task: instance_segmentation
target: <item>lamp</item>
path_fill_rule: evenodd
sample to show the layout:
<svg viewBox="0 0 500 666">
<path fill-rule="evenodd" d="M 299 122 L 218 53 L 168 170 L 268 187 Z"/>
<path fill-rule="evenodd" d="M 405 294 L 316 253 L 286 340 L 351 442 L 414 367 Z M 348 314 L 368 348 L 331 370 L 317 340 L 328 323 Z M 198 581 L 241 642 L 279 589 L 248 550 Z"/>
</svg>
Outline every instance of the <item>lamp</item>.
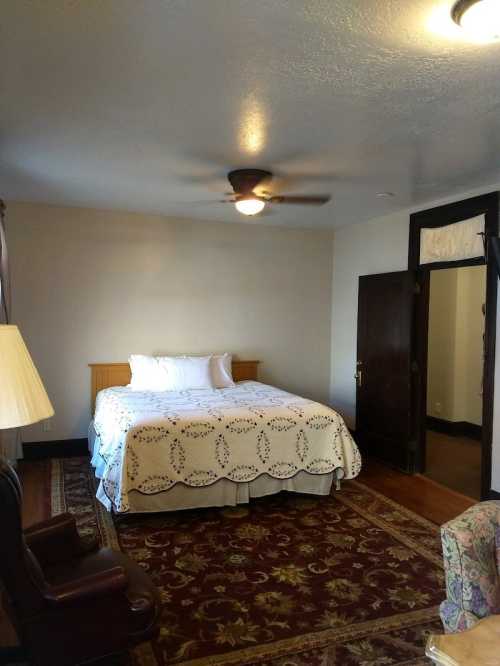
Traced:
<svg viewBox="0 0 500 666">
<path fill-rule="evenodd" d="M 456 24 L 463 28 L 472 38 L 482 41 L 491 41 L 500 38 L 500 3 L 496 0 L 458 0 L 453 7 L 452 12 L 452 17 Z"/>
<path fill-rule="evenodd" d="M 8 429 L 28 425 L 53 416 L 54 411 L 38 373 L 17 326 L 13 325 L 0 325 L 0 429 Z"/>
<path fill-rule="evenodd" d="M 241 197 L 235 202 L 235 206 L 239 213 L 250 216 L 260 213 L 264 209 L 265 205 L 265 201 L 262 199 L 253 195 Z"/>
</svg>

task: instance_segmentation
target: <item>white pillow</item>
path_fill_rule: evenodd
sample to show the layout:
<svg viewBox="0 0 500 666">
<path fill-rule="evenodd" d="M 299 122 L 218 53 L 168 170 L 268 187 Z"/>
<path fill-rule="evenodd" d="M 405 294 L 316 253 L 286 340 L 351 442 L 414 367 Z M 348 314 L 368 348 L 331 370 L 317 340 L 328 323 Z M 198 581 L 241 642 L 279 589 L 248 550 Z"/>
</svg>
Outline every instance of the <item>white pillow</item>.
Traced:
<svg viewBox="0 0 500 666">
<path fill-rule="evenodd" d="M 204 357 L 158 357 L 158 364 L 165 370 L 168 378 L 168 386 L 167 390 L 178 391 L 190 389 L 214 389 L 210 368 L 211 355 Z"/>
<path fill-rule="evenodd" d="M 211 358 L 211 371 L 213 384 L 215 388 L 225 388 L 234 387 L 235 385 L 232 375 L 232 356 L 227 353 L 220 355 L 213 355 Z"/>
<path fill-rule="evenodd" d="M 159 364 L 158 359 L 152 356 L 140 355 L 130 355 L 129 360 L 132 375 L 129 387 L 135 390 L 142 390 L 159 391 L 168 390 L 168 379 L 166 369 Z"/>
</svg>

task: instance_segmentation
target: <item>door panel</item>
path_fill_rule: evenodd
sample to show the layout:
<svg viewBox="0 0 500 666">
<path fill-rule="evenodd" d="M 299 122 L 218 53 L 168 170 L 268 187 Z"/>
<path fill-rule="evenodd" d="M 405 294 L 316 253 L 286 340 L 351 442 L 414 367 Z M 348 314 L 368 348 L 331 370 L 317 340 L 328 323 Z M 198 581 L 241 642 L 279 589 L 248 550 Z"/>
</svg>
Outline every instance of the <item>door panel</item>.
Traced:
<svg viewBox="0 0 500 666">
<path fill-rule="evenodd" d="M 415 274 L 409 271 L 359 277 L 357 359 L 357 384 L 356 433 L 360 444 L 365 453 L 379 458 L 405 471 L 414 471 L 415 421 L 412 417 L 412 385 L 414 381 L 415 366 L 412 362 L 412 340 L 415 294 Z"/>
</svg>

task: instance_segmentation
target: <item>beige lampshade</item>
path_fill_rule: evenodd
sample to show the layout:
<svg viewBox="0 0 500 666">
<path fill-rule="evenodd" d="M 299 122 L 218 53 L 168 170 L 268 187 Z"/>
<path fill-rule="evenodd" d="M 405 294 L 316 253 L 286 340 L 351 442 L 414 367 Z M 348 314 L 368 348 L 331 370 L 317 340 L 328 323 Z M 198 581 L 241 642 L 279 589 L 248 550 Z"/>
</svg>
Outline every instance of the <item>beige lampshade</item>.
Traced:
<svg viewBox="0 0 500 666">
<path fill-rule="evenodd" d="M 17 326 L 13 325 L 0 325 L 0 429 L 14 428 L 34 423 L 53 416 L 54 411 L 41 380 Z"/>
</svg>

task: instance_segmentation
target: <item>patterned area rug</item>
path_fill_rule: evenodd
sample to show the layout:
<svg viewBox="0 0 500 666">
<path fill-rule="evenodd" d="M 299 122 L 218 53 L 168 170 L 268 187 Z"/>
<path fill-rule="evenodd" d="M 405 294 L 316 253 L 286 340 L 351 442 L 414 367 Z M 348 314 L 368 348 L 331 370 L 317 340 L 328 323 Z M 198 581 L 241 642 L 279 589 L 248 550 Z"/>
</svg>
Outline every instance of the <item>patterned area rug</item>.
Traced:
<svg viewBox="0 0 500 666">
<path fill-rule="evenodd" d="M 429 632 L 442 632 L 437 606 L 444 596 L 441 550 L 437 527 L 356 481 L 344 482 L 341 492 L 322 499 L 283 493 L 236 508 L 187 511 L 151 516 L 129 516 L 115 524 L 95 499 L 95 483 L 87 459 L 74 458 L 52 461 L 52 512 L 73 511 L 83 534 L 98 530 L 103 543 L 122 550 L 148 571 L 160 590 L 164 602 L 160 638 L 135 650 L 126 662 L 132 666 L 206 665 L 317 666 L 372 666 L 429 664 L 424 657 L 424 644 Z"/>
</svg>

